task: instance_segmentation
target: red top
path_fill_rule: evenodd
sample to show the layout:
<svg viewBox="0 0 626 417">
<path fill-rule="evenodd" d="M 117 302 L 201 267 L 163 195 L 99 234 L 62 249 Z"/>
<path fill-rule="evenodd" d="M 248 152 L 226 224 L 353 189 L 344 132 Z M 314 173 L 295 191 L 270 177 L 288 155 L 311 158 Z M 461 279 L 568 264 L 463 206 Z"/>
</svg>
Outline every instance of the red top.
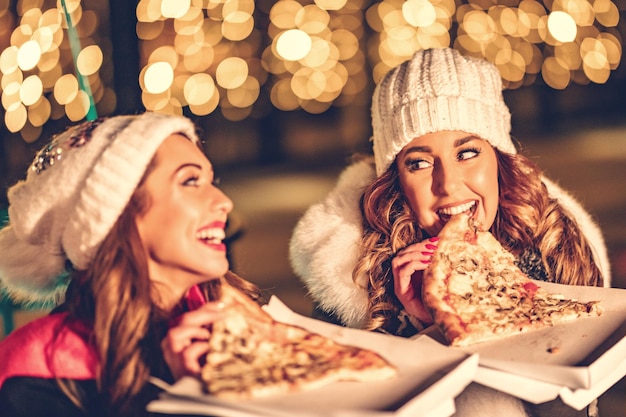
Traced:
<svg viewBox="0 0 626 417">
<path fill-rule="evenodd" d="M 0 342 L 0 388 L 6 379 L 17 376 L 43 378 L 64 378 L 78 380 L 84 380 L 95 379 L 99 361 L 94 346 L 88 342 L 92 330 L 82 322 L 75 319 L 66 324 L 67 313 L 56 313 L 35 320 L 17 329 Z M 195 309 L 207 302 L 198 286 L 194 286 L 188 292 L 181 303 L 178 313 Z"/>
</svg>

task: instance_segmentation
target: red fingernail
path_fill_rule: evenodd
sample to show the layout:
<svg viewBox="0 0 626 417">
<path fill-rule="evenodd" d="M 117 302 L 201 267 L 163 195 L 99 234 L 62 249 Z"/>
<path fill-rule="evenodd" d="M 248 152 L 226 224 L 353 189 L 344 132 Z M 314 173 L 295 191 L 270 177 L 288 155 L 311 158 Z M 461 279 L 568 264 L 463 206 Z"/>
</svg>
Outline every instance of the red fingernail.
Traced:
<svg viewBox="0 0 626 417">
<path fill-rule="evenodd" d="M 432 237 L 428 239 L 428 240 L 432 242 L 436 242 L 440 240 L 440 238 L 435 236 L 436 237 Z"/>
<path fill-rule="evenodd" d="M 421 252 L 421 254 L 426 256 L 430 256 L 434 254 L 434 252 L 428 252 L 425 251 Z"/>
<path fill-rule="evenodd" d="M 437 246 L 431 244 L 427 244 L 424 246 L 428 249 L 434 250 L 437 249 Z"/>
<path fill-rule="evenodd" d="M 431 262 L 431 260 L 421 260 L 421 263 L 426 264 L 430 264 Z"/>
</svg>

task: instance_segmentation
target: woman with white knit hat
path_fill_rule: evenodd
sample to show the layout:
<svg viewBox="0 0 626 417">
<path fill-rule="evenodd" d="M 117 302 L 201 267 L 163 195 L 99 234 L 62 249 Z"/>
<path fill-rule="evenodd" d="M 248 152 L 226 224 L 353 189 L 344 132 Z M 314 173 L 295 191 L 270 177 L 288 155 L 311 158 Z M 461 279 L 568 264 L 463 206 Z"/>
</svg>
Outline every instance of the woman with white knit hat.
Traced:
<svg viewBox="0 0 626 417">
<path fill-rule="evenodd" d="M 420 50 L 408 61 L 391 70 L 375 88 L 372 106 L 374 158 L 357 161 L 342 173 L 336 186 L 323 201 L 309 208 L 297 225 L 290 242 L 290 259 L 296 274 L 301 277 L 315 303 L 314 316 L 343 325 L 409 337 L 431 324 L 432 320 L 421 301 L 421 276 L 437 246 L 437 235 L 451 214 L 467 211 L 516 256 L 518 267 L 534 278 L 565 284 L 610 286 L 610 273 L 607 252 L 600 230 L 580 204 L 543 174 L 529 159 L 517 153 L 510 135 L 510 113 L 503 99 L 501 77 L 496 67 L 484 60 L 463 56 L 453 48 Z M 497 403 L 464 401 L 473 396 L 466 393 L 459 398 L 458 415 L 526 415 L 520 402 L 484 389 L 480 398 L 490 394 Z"/>
<path fill-rule="evenodd" d="M 0 230 L 0 288 L 18 301 L 63 303 L 49 315 L 22 326 L 0 343 L 0 416 L 139 416 L 145 414 L 146 404 L 158 394 L 148 382 L 150 375 L 172 382 L 185 374 L 199 374 L 199 359 L 205 351 L 209 332 L 205 326 L 219 316 L 218 303 L 211 303 L 224 281 L 258 300 L 258 289 L 228 271 L 224 229 L 233 203 L 215 186 L 213 167 L 202 151 L 194 124 L 188 118 L 151 113 L 112 117 L 74 126 L 56 137 L 38 153 L 24 180 L 9 188 L 9 224 Z"/>
</svg>

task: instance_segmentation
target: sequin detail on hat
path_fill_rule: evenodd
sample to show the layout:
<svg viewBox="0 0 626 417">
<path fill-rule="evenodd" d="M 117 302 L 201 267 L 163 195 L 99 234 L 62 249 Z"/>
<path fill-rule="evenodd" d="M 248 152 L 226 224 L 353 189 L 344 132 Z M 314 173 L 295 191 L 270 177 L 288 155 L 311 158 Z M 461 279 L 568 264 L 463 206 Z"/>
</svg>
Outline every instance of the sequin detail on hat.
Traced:
<svg viewBox="0 0 626 417">
<path fill-rule="evenodd" d="M 89 121 L 82 124 L 75 128 L 73 133 L 68 138 L 65 134 L 61 134 L 56 137 L 37 154 L 31 166 L 32 170 L 39 174 L 62 159 L 64 152 L 72 148 L 78 148 L 89 142 L 91 138 L 93 130 L 99 126 L 104 120 L 102 117 L 93 121 Z"/>
</svg>

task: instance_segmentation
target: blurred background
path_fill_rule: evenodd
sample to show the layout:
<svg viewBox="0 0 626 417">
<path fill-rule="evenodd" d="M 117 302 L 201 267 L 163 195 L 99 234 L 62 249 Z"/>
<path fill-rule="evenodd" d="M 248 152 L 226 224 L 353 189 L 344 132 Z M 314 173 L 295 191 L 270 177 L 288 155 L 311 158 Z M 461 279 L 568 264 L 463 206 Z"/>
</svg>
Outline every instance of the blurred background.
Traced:
<svg viewBox="0 0 626 417">
<path fill-rule="evenodd" d="M 370 98 L 374 87 L 386 71 L 410 57 L 416 49 L 451 46 L 464 53 L 494 62 L 503 77 L 505 99 L 512 112 L 513 133 L 526 154 L 583 203 L 604 231 L 613 271 L 613 286 L 626 289 L 626 69 L 623 63 L 626 4 L 624 0 L 210 0 L 0 0 L 0 117 L 0 210 L 7 210 L 6 187 L 20 179 L 39 148 L 50 136 L 73 124 L 103 116 L 148 110 L 190 116 L 201 129 L 207 152 L 222 179 L 222 187 L 236 204 L 231 221 L 230 257 L 235 271 L 283 300 L 298 313 L 310 314 L 311 303 L 288 263 L 288 244 L 292 229 L 305 210 L 328 192 L 353 153 L 370 152 Z M 10 304 L 0 303 L 4 333 L 42 312 Z M 626 416 L 624 380 L 612 389 L 606 416 Z"/>
</svg>

